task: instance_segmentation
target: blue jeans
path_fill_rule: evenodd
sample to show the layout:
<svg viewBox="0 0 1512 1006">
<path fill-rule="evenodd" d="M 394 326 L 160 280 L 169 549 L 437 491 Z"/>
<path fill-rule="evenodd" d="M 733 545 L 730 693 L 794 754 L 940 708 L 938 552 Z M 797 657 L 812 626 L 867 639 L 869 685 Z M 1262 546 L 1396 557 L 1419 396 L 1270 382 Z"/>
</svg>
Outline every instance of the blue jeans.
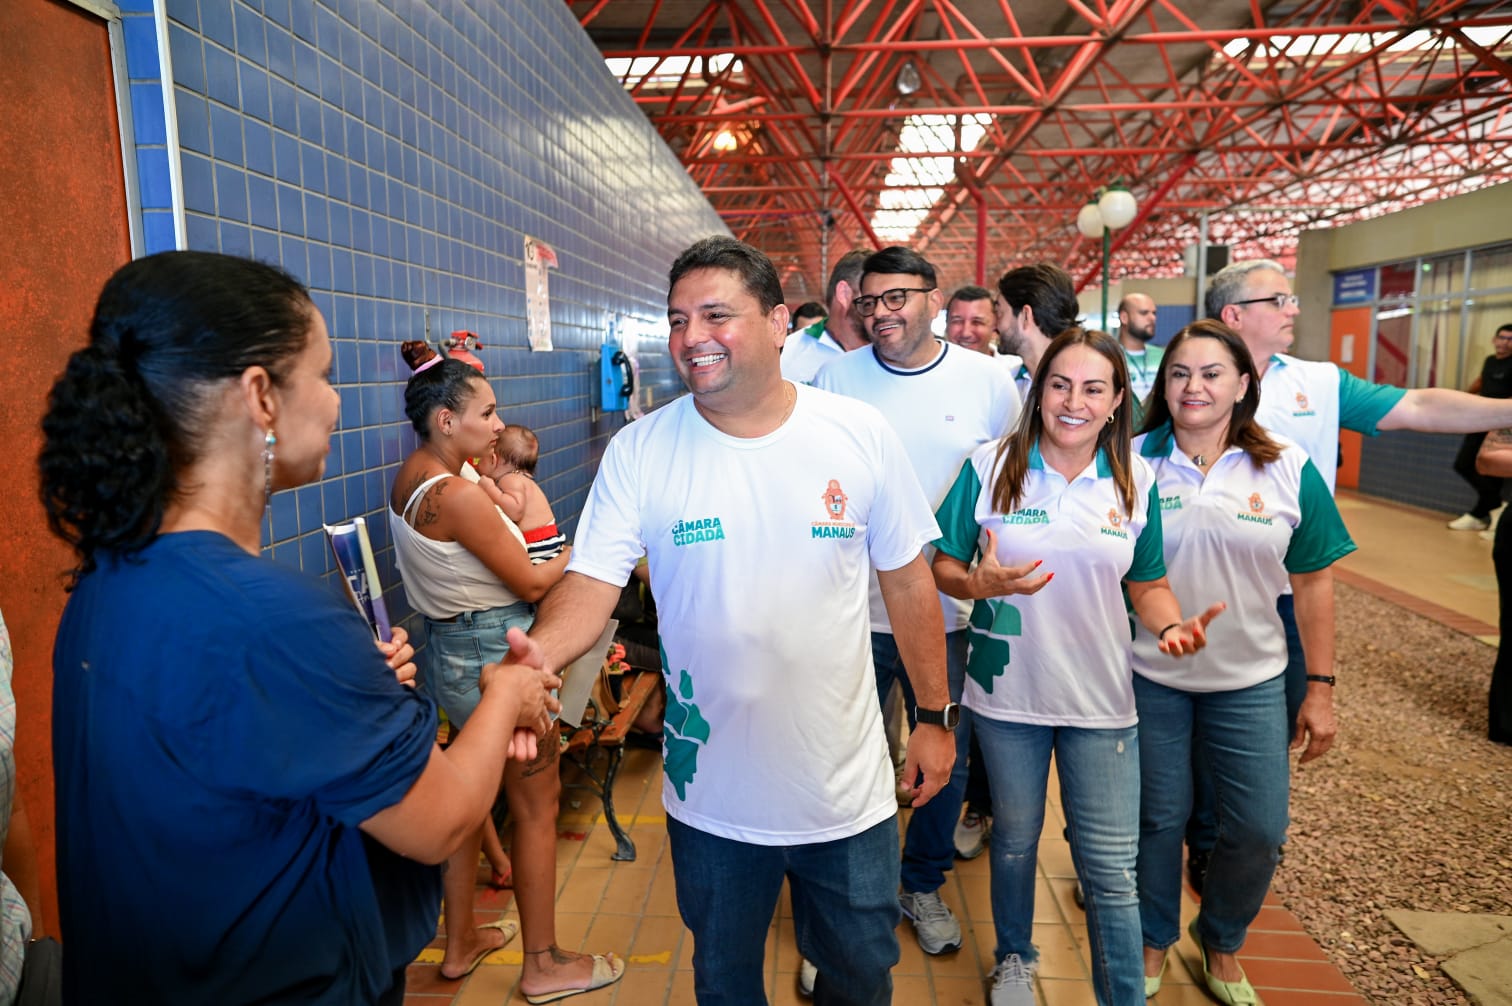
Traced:
<svg viewBox="0 0 1512 1006">
<path fill-rule="evenodd" d="M 970 732 L 964 720 L 955 732 L 956 758 L 951 779 L 926 805 L 913 811 L 905 836 L 900 877 L 903 890 L 913 893 L 937 891 L 944 884 L 946 871 L 952 868 L 954 860 L 954 827 L 960 815 L 966 779 Z M 871 636 L 874 667 L 879 700 L 883 705 L 894 680 L 902 689 L 910 730 L 916 723 L 916 702 L 913 690 L 892 634 L 872 632 Z M 945 634 L 950 701 L 959 702 L 964 684 L 968 633 L 965 629 Z"/>
<path fill-rule="evenodd" d="M 722 838 L 688 826 L 669 816 L 667 823 L 680 914 L 694 937 L 695 992 L 699 1006 L 767 1006 L 764 984 L 765 941 L 784 877 L 789 881 L 798 951 L 819 968 L 813 1001 L 819 1006 L 885 1006 L 892 1001 L 891 970 L 901 955 L 895 931 L 901 915 L 897 896 L 898 856 L 896 816 L 854 836 L 829 842 L 789 846 L 761 846 Z"/>
<path fill-rule="evenodd" d="M 505 635 L 510 627 L 530 628 L 533 622 L 533 606 L 524 601 L 475 612 L 463 612 L 450 621 L 436 621 L 426 617 L 427 643 L 422 656 L 423 686 L 445 712 L 450 723 L 460 730 L 480 701 L 479 677 L 483 664 L 502 660 L 509 650 Z"/>
<path fill-rule="evenodd" d="M 1277 610 L 1286 639 L 1288 661 L 1283 675 L 1284 683 L 1287 744 L 1291 740 L 1299 712 L 1307 690 L 1307 669 L 1294 609 L 1294 594 L 1283 594 L 1278 597 Z M 1203 751 L 1195 751 L 1192 759 L 1195 800 L 1194 808 L 1186 827 L 1186 840 L 1189 848 L 1203 852 L 1211 852 L 1217 837 L 1217 804 L 1211 773 L 1205 765 Z"/>
<path fill-rule="evenodd" d="M 1268 890 L 1288 823 L 1289 769 L 1284 711 L 1284 674 L 1248 688 L 1224 692 L 1192 693 L 1161 685 L 1135 674 L 1134 688 L 1137 705 L 1142 794 L 1138 873 L 1143 943 L 1162 950 L 1177 942 L 1180 932 L 1181 844 L 1191 805 L 1191 761 L 1195 749 L 1201 752 L 1216 794 L 1217 828 L 1203 890 L 1199 928 L 1206 947 L 1221 952 L 1238 952 Z"/>
<path fill-rule="evenodd" d="M 1139 830 L 1139 746 L 1136 728 L 1094 729 L 1032 725 L 969 715 L 989 775 L 994 819 L 991 840 L 991 899 L 996 937 L 995 959 L 1016 953 L 1028 964 L 1039 959 L 1032 938 L 1038 842 L 1041 836 L 1051 754 L 1055 755 L 1073 860 L 1085 894 L 1094 992 L 1099 1006 L 1141 1006 L 1143 1002 L 1143 967 L 1135 870 Z"/>
</svg>

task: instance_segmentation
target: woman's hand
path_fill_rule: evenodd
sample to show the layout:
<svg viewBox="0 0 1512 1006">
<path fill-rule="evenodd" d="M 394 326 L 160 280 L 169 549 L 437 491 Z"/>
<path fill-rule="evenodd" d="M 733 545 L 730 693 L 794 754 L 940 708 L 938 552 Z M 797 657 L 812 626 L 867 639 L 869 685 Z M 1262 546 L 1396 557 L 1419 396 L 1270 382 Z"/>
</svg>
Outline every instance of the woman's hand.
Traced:
<svg viewBox="0 0 1512 1006">
<path fill-rule="evenodd" d="M 1019 594 L 1030 595 L 1036 593 L 1053 579 L 1054 572 L 1033 578 L 1029 575 L 1043 563 L 1041 559 L 1019 566 L 1002 566 L 996 558 L 995 537 L 991 530 L 986 530 L 987 544 L 976 566 L 971 569 L 966 578 L 967 588 L 973 598 L 982 599 Z"/>
<path fill-rule="evenodd" d="M 394 671 L 399 682 L 409 687 L 414 687 L 417 668 L 413 661 L 414 649 L 409 643 L 407 631 L 398 625 L 391 628 L 391 638 L 389 642 L 380 641 L 376 644 L 389 667 Z"/>
<path fill-rule="evenodd" d="M 1326 753 L 1331 748 L 1337 733 L 1337 726 L 1333 705 L 1332 685 L 1310 683 L 1305 697 L 1298 714 L 1290 747 L 1292 751 L 1305 748 L 1300 756 L 1300 763 L 1306 763 Z"/>
<path fill-rule="evenodd" d="M 1200 614 L 1187 619 L 1161 633 L 1158 642 L 1159 650 L 1171 657 L 1180 657 L 1195 654 L 1206 646 L 1206 629 L 1213 619 L 1226 609 L 1226 603 L 1219 602 Z"/>
</svg>

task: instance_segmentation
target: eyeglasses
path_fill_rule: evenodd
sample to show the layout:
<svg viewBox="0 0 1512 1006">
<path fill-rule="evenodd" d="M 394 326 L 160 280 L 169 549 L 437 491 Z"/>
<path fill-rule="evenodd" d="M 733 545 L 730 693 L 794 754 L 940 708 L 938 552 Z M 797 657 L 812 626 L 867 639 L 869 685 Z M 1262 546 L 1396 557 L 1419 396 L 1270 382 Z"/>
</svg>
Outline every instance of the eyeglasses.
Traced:
<svg viewBox="0 0 1512 1006">
<path fill-rule="evenodd" d="M 1512 331 L 1507 332 L 1498 332 L 1493 337 L 1493 341 L 1512 341 Z"/>
<path fill-rule="evenodd" d="M 1299 307 L 1299 299 L 1297 295 L 1277 293 L 1269 296 L 1241 300 L 1233 303 L 1243 305 L 1266 303 L 1273 305 L 1276 309 L 1281 310 L 1287 307 Z"/>
<path fill-rule="evenodd" d="M 872 317 L 879 299 L 887 309 L 896 311 L 904 307 L 910 294 L 916 292 L 925 293 L 932 292 L 935 288 L 896 288 L 888 290 L 877 296 L 863 295 L 854 298 L 853 304 L 858 314 L 863 317 Z"/>
</svg>

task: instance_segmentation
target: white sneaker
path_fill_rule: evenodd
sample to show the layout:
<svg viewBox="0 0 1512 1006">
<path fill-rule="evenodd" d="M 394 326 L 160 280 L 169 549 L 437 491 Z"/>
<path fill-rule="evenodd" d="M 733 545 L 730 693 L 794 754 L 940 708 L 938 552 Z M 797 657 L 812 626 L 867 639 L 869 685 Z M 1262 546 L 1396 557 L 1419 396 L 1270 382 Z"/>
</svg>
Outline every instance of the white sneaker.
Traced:
<svg viewBox="0 0 1512 1006">
<path fill-rule="evenodd" d="M 954 829 L 953 842 L 956 855 L 963 860 L 970 860 L 979 856 L 987 849 L 991 831 L 991 818 L 968 808 Z"/>
<path fill-rule="evenodd" d="M 990 1006 L 1036 1006 L 1032 987 L 1033 967 L 1024 965 L 1018 954 L 1010 954 L 998 963 L 991 976 L 989 999 Z"/>
<path fill-rule="evenodd" d="M 1489 520 L 1483 519 L 1468 513 L 1466 513 L 1447 523 L 1448 529 L 1459 531 L 1486 531 L 1490 526 Z"/>
<path fill-rule="evenodd" d="M 812 998 L 817 977 L 817 967 L 806 958 L 800 958 L 800 964 L 797 976 L 798 994 L 804 998 Z"/>
<path fill-rule="evenodd" d="M 960 949 L 962 942 L 962 932 L 958 921 L 937 892 L 912 892 L 902 891 L 900 895 L 900 906 L 903 912 L 913 923 L 921 949 L 927 954 L 938 955 Z"/>
</svg>

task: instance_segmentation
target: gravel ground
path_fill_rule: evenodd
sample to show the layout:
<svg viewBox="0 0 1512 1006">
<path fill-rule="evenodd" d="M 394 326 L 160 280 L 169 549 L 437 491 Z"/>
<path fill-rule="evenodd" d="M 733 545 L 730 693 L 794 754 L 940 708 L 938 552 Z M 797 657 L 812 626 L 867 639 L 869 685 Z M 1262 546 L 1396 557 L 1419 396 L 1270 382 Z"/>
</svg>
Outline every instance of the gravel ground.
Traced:
<svg viewBox="0 0 1512 1006">
<path fill-rule="evenodd" d="M 1471 1000 L 1438 968 L 1438 961 L 1422 953 L 1387 920 L 1385 911 L 1399 909 L 1512 915 L 1512 749 L 1486 741 L 1486 692 L 1496 651 L 1491 647 L 1354 589 L 1338 585 L 1337 601 L 1340 738 L 1329 755 L 1293 773 L 1290 842 L 1273 888 L 1363 996 L 1378 1004 L 1468 1004 Z"/>
</svg>

